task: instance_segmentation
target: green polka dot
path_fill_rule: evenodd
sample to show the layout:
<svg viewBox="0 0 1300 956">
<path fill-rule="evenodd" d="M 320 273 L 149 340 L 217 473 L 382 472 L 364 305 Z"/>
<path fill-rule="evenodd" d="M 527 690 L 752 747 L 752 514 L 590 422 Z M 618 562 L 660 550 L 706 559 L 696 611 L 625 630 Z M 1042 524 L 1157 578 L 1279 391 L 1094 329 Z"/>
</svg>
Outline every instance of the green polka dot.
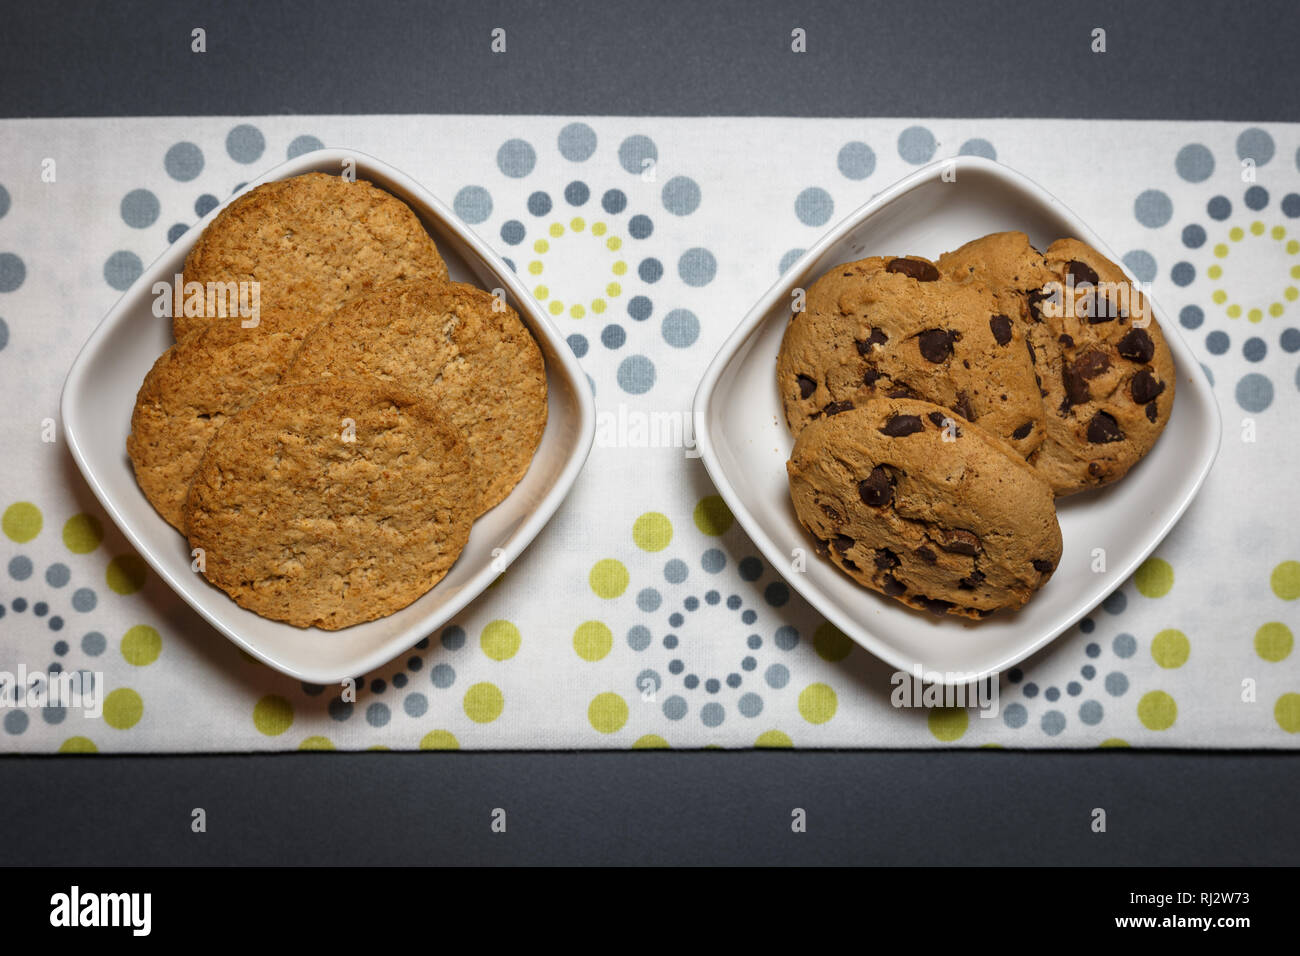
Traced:
<svg viewBox="0 0 1300 956">
<path fill-rule="evenodd" d="M 669 545 L 673 536 L 673 530 L 670 520 L 663 514 L 656 512 L 647 512 L 639 517 L 634 524 L 633 531 L 634 540 L 638 547 L 646 551 L 653 552 L 661 551 Z"/>
<path fill-rule="evenodd" d="M 382 745 L 377 744 L 367 747 L 367 751 L 388 751 L 392 748 Z"/>
<path fill-rule="evenodd" d="M 94 515 L 83 513 L 70 517 L 63 527 L 62 536 L 65 546 L 71 551 L 78 554 L 86 554 L 96 549 L 103 539 L 103 530 L 101 522 Z"/>
<path fill-rule="evenodd" d="M 139 590 L 144 585 L 147 575 L 147 567 L 142 558 L 134 554 L 123 554 L 115 557 L 110 561 L 106 573 L 106 581 L 109 588 L 118 594 L 129 595 Z"/>
<path fill-rule="evenodd" d="M 1294 561 L 1285 561 L 1278 564 L 1274 569 L 1270 578 L 1270 584 L 1273 591 L 1278 597 L 1284 600 L 1294 600 L 1300 597 L 1300 562 Z"/>
<path fill-rule="evenodd" d="M 1160 598 L 1167 594 L 1172 588 L 1174 581 L 1174 573 L 1170 564 L 1162 559 L 1153 557 L 1147 559 L 1135 572 L 1134 579 L 1137 590 L 1147 598 Z"/>
<path fill-rule="evenodd" d="M 478 723 L 490 723 L 500 716 L 504 707 L 504 697 L 502 692 L 496 685 L 486 682 L 480 682 L 470 687 L 464 696 L 463 707 L 466 714 L 470 719 Z"/>
<path fill-rule="evenodd" d="M 18 543 L 24 543 L 36 537 L 42 529 L 43 519 L 40 510 L 31 502 L 19 502 L 9 506 L 4 512 L 0 523 L 6 536 Z"/>
<path fill-rule="evenodd" d="M 143 712 L 143 701 L 138 693 L 128 688 L 119 688 L 106 695 L 103 706 L 103 718 L 108 725 L 116 729 L 126 730 L 133 726 L 141 719 Z"/>
<path fill-rule="evenodd" d="M 702 497 L 694 510 L 693 519 L 698 529 L 706 535 L 715 536 L 723 534 L 732 526 L 734 519 L 732 514 L 723 499 L 718 495 Z"/>
<path fill-rule="evenodd" d="M 1189 640 L 1183 632 L 1175 629 L 1165 629 L 1156 634 L 1151 643 L 1151 654 L 1156 663 L 1163 668 L 1171 669 L 1180 667 L 1187 661 L 1190 651 Z"/>
<path fill-rule="evenodd" d="M 276 695 L 267 695 L 259 700 L 253 709 L 253 722 L 258 731 L 268 736 L 276 736 L 286 731 L 292 725 L 294 718 L 293 707 L 286 698 Z"/>
<path fill-rule="evenodd" d="M 854 646 L 852 640 L 834 625 L 829 622 L 823 622 L 815 631 L 813 641 L 815 651 L 822 658 L 830 662 L 837 662 L 842 660 L 850 654 Z"/>
<path fill-rule="evenodd" d="M 58 749 L 59 753 L 71 754 L 86 753 L 97 753 L 98 749 L 94 743 L 89 738 L 82 736 L 72 736 L 65 740 Z"/>
<path fill-rule="evenodd" d="M 519 650 L 521 643 L 521 635 L 517 627 L 511 622 L 500 619 L 489 622 L 484 628 L 480 637 L 481 648 L 486 655 L 493 660 L 504 661 L 514 656 Z"/>
<path fill-rule="evenodd" d="M 622 728 L 628 719 L 629 710 L 625 700 L 614 692 L 605 692 L 594 697 L 588 706 L 588 719 L 593 728 L 602 733 L 612 733 Z"/>
<path fill-rule="evenodd" d="M 1130 744 L 1126 741 L 1120 738 L 1108 738 L 1100 743 L 1097 747 L 1105 749 L 1113 749 L 1129 748 Z"/>
<path fill-rule="evenodd" d="M 789 735 L 777 729 L 771 729 L 759 735 L 755 742 L 755 747 L 762 748 L 793 748 L 793 742 Z"/>
<path fill-rule="evenodd" d="M 575 651 L 582 659 L 593 662 L 603 658 L 612 650 L 613 636 L 609 627 L 602 622 L 593 620 L 580 624 L 574 633 L 573 644 Z"/>
<path fill-rule="evenodd" d="M 949 742 L 958 740 L 966 733 L 969 723 L 969 715 L 965 708 L 951 707 L 931 709 L 928 716 L 928 724 L 931 734 L 940 741 Z"/>
<path fill-rule="evenodd" d="M 1254 640 L 1254 647 L 1258 655 L 1265 660 L 1275 662 L 1284 660 L 1292 652 L 1294 641 L 1293 634 L 1287 626 L 1280 622 L 1270 622 L 1263 625 L 1257 630 Z"/>
<path fill-rule="evenodd" d="M 301 742 L 298 749 L 301 751 L 331 751 L 336 749 L 332 741 L 323 736 L 309 736 Z"/>
<path fill-rule="evenodd" d="M 620 562 L 614 559 L 603 559 L 595 564 L 592 568 L 589 575 L 589 583 L 593 591 L 600 597 L 606 599 L 612 599 L 621 595 L 627 588 L 629 581 L 629 575 L 625 566 Z"/>
<path fill-rule="evenodd" d="M 162 638 L 156 629 L 145 625 L 135 625 L 127 631 L 121 640 L 121 652 L 124 659 L 133 666 L 145 666 L 151 664 L 159 657 L 162 647 Z"/>
<path fill-rule="evenodd" d="M 824 724 L 834 717 L 838 704 L 836 692 L 828 685 L 823 683 L 814 683 L 805 688 L 799 695 L 798 706 L 800 714 L 809 722 L 815 724 Z"/>
<path fill-rule="evenodd" d="M 1177 706 L 1173 698 L 1164 691 L 1149 691 L 1140 700 L 1137 708 L 1138 716 L 1143 725 L 1152 731 L 1164 731 L 1174 724 L 1177 716 Z"/>
<path fill-rule="evenodd" d="M 459 741 L 451 732 L 444 730 L 433 730 L 424 736 L 420 743 L 420 750 L 459 750 Z"/>
<path fill-rule="evenodd" d="M 980 749 L 1005 749 L 1003 745 L 996 743 L 991 742 L 980 745 Z"/>
<path fill-rule="evenodd" d="M 666 739 L 656 734 L 648 734 L 643 736 L 633 743 L 632 749 L 670 749 L 670 746 Z"/>
<path fill-rule="evenodd" d="M 1274 713 L 1275 720 L 1283 730 L 1289 733 L 1300 733 L 1300 693 L 1289 692 L 1280 696 L 1275 704 Z"/>
</svg>

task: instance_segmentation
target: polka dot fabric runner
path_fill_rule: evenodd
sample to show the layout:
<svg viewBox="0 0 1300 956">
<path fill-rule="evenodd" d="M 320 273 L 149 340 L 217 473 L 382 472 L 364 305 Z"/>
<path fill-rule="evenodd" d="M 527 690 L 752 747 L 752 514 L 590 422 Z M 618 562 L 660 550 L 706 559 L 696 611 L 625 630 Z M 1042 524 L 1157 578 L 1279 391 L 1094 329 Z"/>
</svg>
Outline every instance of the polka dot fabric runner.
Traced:
<svg viewBox="0 0 1300 956">
<path fill-rule="evenodd" d="M 0 750 L 31 752 L 201 751 L 359 749 L 878 747 L 1300 747 L 1300 547 L 1296 477 L 1300 470 L 1300 126 L 1032 121 L 417 117 L 6 121 L 0 141 L 0 546 L 0 671 L 96 673 L 103 714 L 56 708 L 0 707 Z M 80 479 L 58 430 L 58 395 L 75 353 L 123 289 L 201 217 L 271 165 L 328 144 L 357 147 L 420 179 L 502 253 L 560 327 L 591 380 L 599 412 L 596 448 L 559 515 L 503 578 L 445 628 L 356 683 L 355 696 L 285 678 L 244 655 L 185 606 L 129 548 Z M 1200 497 L 1151 559 L 1068 634 L 1000 679 L 997 716 L 974 709 L 891 707 L 890 671 L 808 607 L 759 555 L 722 502 L 691 447 L 689 407 L 706 364 L 755 300 L 831 224 L 920 164 L 959 153 L 998 158 L 1040 182 L 1089 220 L 1158 298 L 1211 377 L 1226 424 L 1220 457 Z"/>
</svg>

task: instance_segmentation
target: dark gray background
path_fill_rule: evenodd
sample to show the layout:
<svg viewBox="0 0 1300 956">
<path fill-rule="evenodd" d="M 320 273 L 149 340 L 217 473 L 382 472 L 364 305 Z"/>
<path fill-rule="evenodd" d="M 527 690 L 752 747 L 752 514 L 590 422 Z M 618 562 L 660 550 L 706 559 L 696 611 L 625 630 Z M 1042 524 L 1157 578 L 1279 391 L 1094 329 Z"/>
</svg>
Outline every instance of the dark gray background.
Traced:
<svg viewBox="0 0 1300 956">
<path fill-rule="evenodd" d="M 666 2 L 468 3 L 4 3 L 0 7 L 0 116 L 46 116 L 426 112 L 843 116 L 1020 116 L 1287 121 L 1300 119 L 1295 42 L 1300 16 L 1295 2 L 989 3 L 680 3 Z M 1300 754 L 921 752 L 732 753 L 382 754 L 94 758 L 0 757 L 0 841 L 6 860 L 40 864 L 209 863 L 738 863 L 1291 864 L 1300 850 L 1294 813 Z M 208 54 L 191 55 L 188 36 L 195 25 L 207 29 Z M 1107 29 L 1108 53 L 1092 55 L 1088 37 L 1096 25 Z M 488 53 L 490 30 L 507 29 L 508 55 Z M 789 54 L 790 29 L 807 30 L 809 53 Z M 1094 835 L 1089 826 L 1093 807 L 1107 809 L 1108 833 Z M 208 811 L 208 833 L 189 832 L 193 807 Z M 793 807 L 808 811 L 808 833 L 789 832 Z M 489 831 L 495 807 L 507 809 L 507 834 Z"/>
</svg>

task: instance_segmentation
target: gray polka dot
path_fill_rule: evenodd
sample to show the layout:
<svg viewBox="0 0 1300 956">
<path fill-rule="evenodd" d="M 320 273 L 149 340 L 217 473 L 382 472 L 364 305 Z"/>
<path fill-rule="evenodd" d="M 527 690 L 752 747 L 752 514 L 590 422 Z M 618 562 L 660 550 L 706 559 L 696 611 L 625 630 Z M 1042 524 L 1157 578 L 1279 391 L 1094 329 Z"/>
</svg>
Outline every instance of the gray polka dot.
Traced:
<svg viewBox="0 0 1300 956">
<path fill-rule="evenodd" d="M 716 727 L 723 723 L 725 716 L 725 710 L 722 705 L 716 702 L 709 702 L 702 707 L 700 713 L 701 722 L 707 727 Z"/>
<path fill-rule="evenodd" d="M 1141 224 L 1149 228 L 1159 228 L 1168 223 L 1173 213 L 1173 208 L 1171 200 L 1163 191 L 1151 189 L 1140 193 L 1134 203 L 1134 212 L 1136 217 Z"/>
<path fill-rule="evenodd" d="M 160 212 L 160 203 L 154 193 L 147 189 L 140 188 L 128 192 L 123 198 L 120 205 L 120 214 L 125 223 L 132 228 L 146 228 L 152 225 L 158 219 Z"/>
<path fill-rule="evenodd" d="M 204 158 L 202 152 L 198 146 L 191 142 L 179 142 L 170 147 L 164 157 L 164 166 L 169 176 L 178 181 L 185 182 L 192 181 L 201 173 L 204 167 Z"/>
<path fill-rule="evenodd" d="M 646 169 L 654 165 L 658 157 L 656 144 L 649 137 L 639 134 L 627 138 L 619 145 L 619 163 L 627 172 L 639 175 Z"/>
<path fill-rule="evenodd" d="M 959 155 L 977 156 L 991 160 L 996 160 L 996 150 L 989 141 L 981 138 L 972 138 L 964 143 L 959 150 Z"/>
<path fill-rule="evenodd" d="M 1091 726 L 1098 724 L 1102 720 L 1103 714 L 1103 709 L 1101 704 L 1094 700 L 1090 700 L 1083 703 L 1079 709 L 1079 718 L 1085 724 Z"/>
<path fill-rule="evenodd" d="M 194 207 L 196 215 L 201 218 L 205 216 L 219 205 L 219 201 L 217 197 L 210 194 L 203 194 L 196 199 Z"/>
<path fill-rule="evenodd" d="M 534 149 L 528 142 L 518 138 L 508 140 L 502 144 L 497 153 L 497 164 L 501 172 L 505 175 L 512 178 L 523 178 L 533 171 L 536 161 L 536 155 Z"/>
<path fill-rule="evenodd" d="M 1274 142 L 1270 134 L 1260 128 L 1249 128 L 1240 134 L 1236 143 L 1237 157 L 1242 160 L 1253 159 L 1256 166 L 1262 166 L 1266 164 L 1273 158 L 1275 151 Z"/>
<path fill-rule="evenodd" d="M 83 587 L 75 591 L 72 598 L 72 605 L 75 610 L 82 613 L 88 612 L 94 609 L 97 603 L 97 597 L 95 593 L 91 588 Z"/>
<path fill-rule="evenodd" d="M 806 250 L 801 248 L 789 249 L 782 257 L 779 266 L 779 272 L 783 274 L 790 269 L 799 258 L 803 255 Z"/>
<path fill-rule="evenodd" d="M 1209 178 L 1215 167 L 1215 162 L 1212 154 L 1207 147 L 1198 143 L 1185 145 L 1178 153 L 1175 160 L 1176 171 L 1181 178 L 1191 183 L 1199 183 Z"/>
<path fill-rule="evenodd" d="M 764 678 L 768 685 L 775 689 L 781 689 L 789 682 L 790 676 L 788 668 L 782 664 L 777 663 L 769 666 L 764 673 Z"/>
<path fill-rule="evenodd" d="M 642 355 L 631 355 L 622 361 L 617 372 L 617 379 L 621 388 L 630 394 L 639 395 L 648 392 L 653 386 L 655 382 L 655 367 L 649 359 Z"/>
<path fill-rule="evenodd" d="M 453 685 L 455 678 L 455 673 L 454 668 L 445 663 L 440 663 L 432 668 L 430 672 L 431 681 L 436 688 L 445 689 Z"/>
<path fill-rule="evenodd" d="M 17 555 L 10 559 L 8 566 L 8 573 L 15 580 L 21 581 L 29 579 L 33 572 L 33 563 L 29 558 L 23 555 Z"/>
<path fill-rule="evenodd" d="M 558 149 L 564 158 L 574 162 L 581 162 L 587 160 L 594 153 L 597 146 L 597 137 L 595 131 L 587 124 L 580 122 L 574 122 L 562 128 L 557 139 Z"/>
<path fill-rule="evenodd" d="M 681 720 L 686 714 L 688 709 L 686 700 L 678 695 L 673 695 L 665 700 L 662 706 L 663 713 L 669 720 Z"/>
<path fill-rule="evenodd" d="M 652 669 L 645 669 L 638 674 L 635 680 L 635 686 L 638 693 L 644 694 L 648 687 L 655 695 L 662 688 L 663 682 L 661 677 L 658 672 Z"/>
<path fill-rule="evenodd" d="M 1154 280 L 1157 274 L 1157 266 L 1154 257 L 1146 251 L 1141 249 L 1128 252 L 1123 258 L 1123 262 L 1138 280 L 1145 282 L 1150 282 Z"/>
<path fill-rule="evenodd" d="M 9 328 L 7 322 L 2 318 L 0 318 L 0 350 L 3 350 L 7 346 L 9 339 Z"/>
<path fill-rule="evenodd" d="M 62 706 L 46 706 L 41 709 L 41 715 L 44 721 L 50 725 L 57 725 L 62 723 L 66 717 L 67 709 Z"/>
<path fill-rule="evenodd" d="M 688 286 L 699 287 L 706 285 L 714 279 L 717 267 L 715 257 L 706 249 L 697 247 L 686 250 L 679 259 L 678 272 L 680 277 Z"/>
<path fill-rule="evenodd" d="M 3 722 L 5 731 L 12 735 L 21 735 L 27 728 L 29 720 L 28 715 L 23 710 L 13 710 L 6 714 Z"/>
<path fill-rule="evenodd" d="M 491 213 L 493 206 L 491 198 L 487 190 L 480 186 L 473 185 L 464 187 L 456 194 L 453 203 L 453 207 L 456 214 L 467 223 L 474 225 L 479 224 L 487 220 Z"/>
<path fill-rule="evenodd" d="M 1124 695 L 1128 689 L 1129 685 L 1128 677 L 1121 672 L 1116 671 L 1108 674 L 1105 679 L 1104 684 L 1106 690 L 1111 696 L 1118 697 Z"/>
<path fill-rule="evenodd" d="M 776 645 L 780 650 L 787 651 L 791 650 L 799 643 L 799 632 L 793 625 L 783 625 L 776 630 L 774 637 L 774 641 Z"/>
<path fill-rule="evenodd" d="M 340 722 L 348 720 L 352 715 L 354 704 L 336 697 L 329 702 L 327 710 L 332 719 Z"/>
<path fill-rule="evenodd" d="M 0 218 L 4 218 L 11 206 L 11 200 L 10 195 L 4 186 L 0 184 Z"/>
<path fill-rule="evenodd" d="M 240 124 L 229 131 L 226 140 L 226 150 L 230 157 L 237 162 L 247 164 L 257 161 L 262 155 L 265 149 L 265 140 L 262 133 L 255 127 L 249 124 Z"/>
<path fill-rule="evenodd" d="M 664 569 L 664 575 L 666 580 L 671 584 L 679 584 L 686 580 L 689 568 L 683 560 L 674 558 L 667 562 Z"/>
<path fill-rule="evenodd" d="M 68 567 L 61 563 L 56 563 L 49 566 L 45 573 L 45 580 L 51 587 L 60 588 L 66 586 L 70 579 L 70 571 Z"/>
<path fill-rule="evenodd" d="M 934 136 L 927 128 L 920 126 L 913 126 L 903 130 L 898 139 L 898 152 L 905 161 L 914 165 L 919 165 L 927 162 L 932 158 L 937 146 Z"/>
<path fill-rule="evenodd" d="M 1125 593 L 1121 590 L 1117 590 L 1105 598 L 1102 603 L 1102 606 L 1105 611 L 1113 615 L 1121 614 L 1126 609 L 1127 603 L 1127 599 Z"/>
<path fill-rule="evenodd" d="M 25 280 L 26 271 L 24 262 L 14 253 L 0 253 L 0 292 L 12 292 L 19 288 Z"/>
<path fill-rule="evenodd" d="M 310 135 L 300 135 L 291 141 L 286 152 L 287 158 L 292 159 L 310 152 L 322 149 L 324 144 L 317 137 Z"/>
<path fill-rule="evenodd" d="M 636 598 L 636 602 L 639 609 L 646 613 L 652 613 L 660 607 L 662 602 L 662 596 L 659 591 L 653 588 L 645 588 L 639 592 Z"/>
<path fill-rule="evenodd" d="M 143 264 L 137 255 L 128 251 L 117 251 L 106 260 L 103 270 L 105 280 L 114 290 L 125 291 L 140 276 L 143 270 Z"/>
<path fill-rule="evenodd" d="M 373 702 L 367 708 L 365 714 L 366 721 L 373 727 L 379 728 L 387 725 L 391 718 L 391 713 L 389 707 L 385 704 L 381 702 Z"/>
<path fill-rule="evenodd" d="M 664 339 L 669 345 L 679 348 L 684 348 L 693 345 L 699 336 L 700 324 L 698 319 L 691 311 L 684 309 L 676 309 L 666 315 L 662 324 L 662 334 Z"/>
<path fill-rule="evenodd" d="M 1026 724 L 1028 717 L 1027 711 L 1025 707 L 1018 703 L 1012 703 L 1005 708 L 1003 712 L 1003 720 L 1007 727 L 1014 729 L 1018 729 Z"/>
<path fill-rule="evenodd" d="M 867 178 L 874 171 L 876 160 L 874 153 L 866 143 L 853 141 L 845 144 L 840 150 L 837 157 L 837 166 L 842 175 L 853 180 L 861 180 Z"/>
<path fill-rule="evenodd" d="M 627 642 L 630 648 L 635 651 L 644 651 L 650 644 L 652 636 L 648 628 L 643 625 L 635 625 L 627 632 Z"/>
<path fill-rule="evenodd" d="M 1133 635 L 1128 633 L 1121 633 L 1114 638 L 1112 642 L 1112 650 L 1119 658 L 1129 658 L 1133 656 L 1137 649 L 1137 642 Z"/>
<path fill-rule="evenodd" d="M 742 716 L 749 718 L 757 717 L 763 711 L 763 702 L 761 697 L 757 694 L 751 692 L 743 695 L 739 700 L 737 705 L 738 709 Z"/>
<path fill-rule="evenodd" d="M 1040 725 L 1043 732 L 1050 736 L 1055 736 L 1059 734 L 1064 730 L 1066 723 L 1066 718 L 1060 711 L 1054 710 L 1045 712 L 1040 721 Z"/>
<path fill-rule="evenodd" d="M 106 648 L 106 638 L 101 632 L 89 632 L 82 637 L 81 644 L 82 651 L 89 656 L 99 656 Z"/>
<path fill-rule="evenodd" d="M 809 226 L 822 226 L 828 221 L 833 213 L 834 204 L 832 198 L 827 191 L 818 187 L 810 187 L 803 190 L 797 197 L 795 203 L 795 213 L 802 224 Z"/>
<path fill-rule="evenodd" d="M 704 552 L 701 559 L 701 564 L 704 570 L 708 573 L 715 574 L 721 572 L 726 564 L 726 556 L 720 549 L 712 548 Z"/>
<path fill-rule="evenodd" d="M 1260 412 L 1268 408 L 1272 401 L 1274 391 L 1272 383 L 1266 376 L 1258 373 L 1248 373 L 1239 380 L 1236 386 L 1235 395 L 1237 403 L 1245 410 L 1249 412 Z"/>
<path fill-rule="evenodd" d="M 403 703 L 403 708 L 406 714 L 411 717 L 416 718 L 423 716 L 427 712 L 428 706 L 428 701 L 424 694 L 416 692 L 412 692 L 405 697 Z"/>
<path fill-rule="evenodd" d="M 661 195 L 664 207 L 671 213 L 681 216 L 688 215 L 697 209 L 701 201 L 701 190 L 697 183 L 691 178 L 684 176 L 676 176 L 669 180 L 663 187 Z"/>
</svg>

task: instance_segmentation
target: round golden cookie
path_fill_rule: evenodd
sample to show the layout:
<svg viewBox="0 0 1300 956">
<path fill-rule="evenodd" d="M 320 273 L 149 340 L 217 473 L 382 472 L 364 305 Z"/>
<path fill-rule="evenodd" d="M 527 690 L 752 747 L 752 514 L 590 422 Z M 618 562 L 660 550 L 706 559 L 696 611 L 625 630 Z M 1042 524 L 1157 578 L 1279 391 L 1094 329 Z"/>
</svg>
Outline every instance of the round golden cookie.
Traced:
<svg viewBox="0 0 1300 956">
<path fill-rule="evenodd" d="M 184 534 L 183 508 L 190 480 L 209 441 L 225 419 L 255 401 L 267 389 L 276 384 L 309 328 L 319 321 L 315 315 L 264 309 L 256 327 L 244 328 L 238 318 L 215 321 L 198 330 L 163 353 L 146 376 L 137 396 L 126 446 L 140 489 L 168 522 Z"/>
<path fill-rule="evenodd" d="M 857 582 L 915 608 L 975 618 L 985 617 L 999 608 L 1019 608 L 1048 580 L 1060 560 L 1062 542 L 1050 487 L 1027 463 L 1010 453 L 1003 442 L 961 420 L 955 423 L 946 408 L 919 400 L 876 398 L 841 414 L 814 421 L 799 433 L 787 468 L 792 501 L 800 524 L 817 540 L 816 550 Z"/>
<path fill-rule="evenodd" d="M 191 483 L 185 509 L 190 547 L 202 550 L 205 576 L 242 606 L 262 616 L 299 626 L 335 630 L 390 614 L 414 602 L 443 578 L 462 552 L 472 525 L 475 482 L 468 450 L 460 433 L 432 404 L 389 383 L 334 380 L 276 387 L 226 421 L 210 442 Z"/>
<path fill-rule="evenodd" d="M 777 380 L 788 424 L 796 436 L 810 421 L 842 413 L 877 396 L 922 398 L 949 409 L 1007 442 L 1023 458 L 1034 452 L 1044 438 L 1044 412 L 1021 326 L 1002 312 L 992 294 L 978 282 L 942 277 L 933 263 L 917 257 L 895 258 L 876 257 L 840 265 L 819 278 L 807 291 L 804 311 L 795 314 L 786 331 L 778 357 Z"/>
<path fill-rule="evenodd" d="M 376 378 L 397 383 L 434 402 L 465 434 L 483 484 L 479 514 L 501 502 L 524 476 L 541 439 L 547 419 L 547 382 L 541 351 L 515 311 L 493 295 L 469 285 L 426 281 L 404 283 L 352 301 L 307 335 L 284 376 L 284 383 L 333 377 Z"/>
<path fill-rule="evenodd" d="M 319 172 L 266 183 L 233 200 L 204 230 L 186 259 L 183 272 L 184 283 L 257 282 L 261 308 L 287 308 L 326 316 L 349 299 L 382 285 L 414 278 L 447 279 L 447 269 L 431 237 L 412 210 L 395 196 L 362 180 L 351 181 Z M 172 317 L 177 340 L 214 316 L 186 316 L 183 312 Z"/>
</svg>

